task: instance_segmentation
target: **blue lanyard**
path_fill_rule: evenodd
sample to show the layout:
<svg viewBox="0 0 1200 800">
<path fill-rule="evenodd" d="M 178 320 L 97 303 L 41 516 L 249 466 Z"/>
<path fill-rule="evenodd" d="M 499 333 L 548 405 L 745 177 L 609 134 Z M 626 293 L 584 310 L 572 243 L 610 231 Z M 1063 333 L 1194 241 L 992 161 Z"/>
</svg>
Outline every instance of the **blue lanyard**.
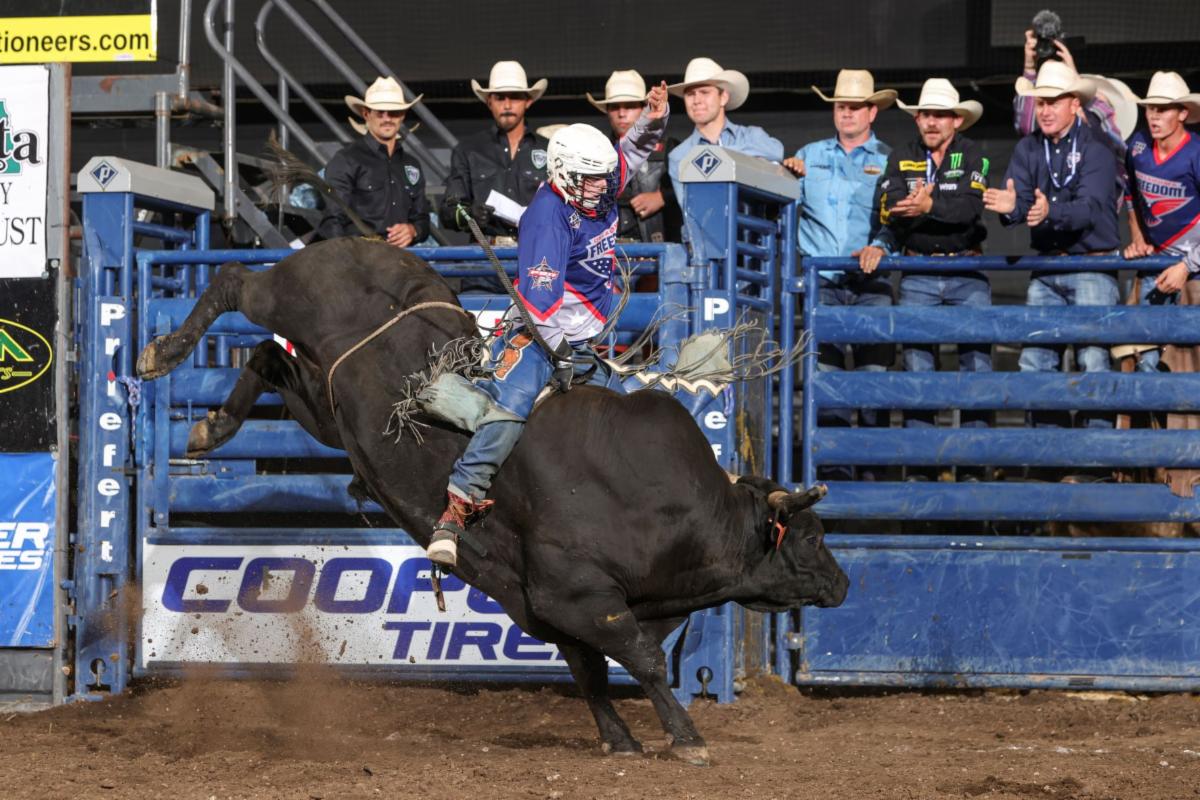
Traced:
<svg viewBox="0 0 1200 800">
<path fill-rule="evenodd" d="M 1060 184 L 1054 173 L 1051 162 L 1048 137 L 1043 137 L 1045 163 L 1051 180 L 1056 190 L 1061 190 L 1075 178 L 1079 159 L 1077 149 L 1079 120 L 1077 118 L 1072 127 L 1071 135 L 1072 141 L 1067 161 L 1070 172 L 1064 181 Z"/>
<path fill-rule="evenodd" d="M 926 150 L 926 185 L 933 185 L 937 170 L 937 166 L 934 161 L 933 155 L 930 151 Z"/>
</svg>

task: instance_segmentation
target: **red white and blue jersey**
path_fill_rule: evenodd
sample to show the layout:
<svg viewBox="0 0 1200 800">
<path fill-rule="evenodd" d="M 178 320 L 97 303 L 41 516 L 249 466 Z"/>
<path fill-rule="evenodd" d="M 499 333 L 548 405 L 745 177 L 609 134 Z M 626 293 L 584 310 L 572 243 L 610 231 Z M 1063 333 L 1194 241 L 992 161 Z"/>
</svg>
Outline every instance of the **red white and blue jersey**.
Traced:
<svg viewBox="0 0 1200 800">
<path fill-rule="evenodd" d="M 1190 272 L 1200 272 L 1200 140 L 1185 132 L 1183 140 L 1172 153 L 1162 158 L 1158 153 L 1153 139 L 1141 130 L 1130 139 L 1127 157 L 1127 166 L 1130 177 L 1130 198 L 1148 239 L 1158 251 L 1181 257 L 1186 261 Z"/>
<path fill-rule="evenodd" d="M 518 291 L 546 343 L 554 348 L 564 337 L 572 345 L 588 340 L 600 332 L 617 302 L 615 242 L 619 216 L 616 201 L 627 180 L 649 156 L 661 138 L 666 126 L 666 118 L 651 120 L 644 114 L 615 145 L 618 154 L 617 185 L 606 188 L 610 201 L 606 213 L 591 216 L 569 204 L 548 180 L 541 185 L 520 220 L 518 236 Z"/>
</svg>

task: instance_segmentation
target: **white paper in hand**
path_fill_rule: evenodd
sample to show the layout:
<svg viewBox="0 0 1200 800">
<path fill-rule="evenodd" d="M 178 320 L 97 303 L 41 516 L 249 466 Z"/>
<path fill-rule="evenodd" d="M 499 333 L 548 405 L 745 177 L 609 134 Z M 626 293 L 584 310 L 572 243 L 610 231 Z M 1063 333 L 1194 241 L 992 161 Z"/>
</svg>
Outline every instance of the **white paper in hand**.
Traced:
<svg viewBox="0 0 1200 800">
<path fill-rule="evenodd" d="M 492 189 L 484 203 L 492 207 L 494 216 L 513 225 L 517 225 L 526 208 L 508 197 Z"/>
</svg>

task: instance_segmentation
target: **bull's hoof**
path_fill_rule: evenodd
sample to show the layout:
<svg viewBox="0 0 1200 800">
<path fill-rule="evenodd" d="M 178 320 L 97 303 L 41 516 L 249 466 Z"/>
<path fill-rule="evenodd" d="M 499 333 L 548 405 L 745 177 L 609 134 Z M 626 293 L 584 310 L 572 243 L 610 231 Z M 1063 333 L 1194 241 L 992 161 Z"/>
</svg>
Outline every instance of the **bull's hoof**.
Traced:
<svg viewBox="0 0 1200 800">
<path fill-rule="evenodd" d="M 643 749 L 640 743 L 634 740 L 630 740 L 629 742 L 616 745 L 606 742 L 603 743 L 601 748 L 604 755 L 608 756 L 621 758 L 638 757 L 643 755 Z"/>
<path fill-rule="evenodd" d="M 179 364 L 190 350 L 186 342 L 182 341 L 174 334 L 167 334 L 157 338 L 147 345 L 139 355 L 136 366 L 138 376 L 144 380 L 153 380 L 166 374 Z M 179 351 L 172 354 L 172 350 Z"/>
<path fill-rule="evenodd" d="M 186 458 L 199 458 L 204 456 L 229 440 L 236 432 L 238 426 L 228 424 L 230 419 L 219 410 L 210 410 L 204 419 L 197 421 L 190 430 L 186 450 Z"/>
<path fill-rule="evenodd" d="M 710 764 L 708 749 L 705 745 L 672 745 L 668 751 L 673 758 L 694 766 L 709 766 Z"/>
</svg>

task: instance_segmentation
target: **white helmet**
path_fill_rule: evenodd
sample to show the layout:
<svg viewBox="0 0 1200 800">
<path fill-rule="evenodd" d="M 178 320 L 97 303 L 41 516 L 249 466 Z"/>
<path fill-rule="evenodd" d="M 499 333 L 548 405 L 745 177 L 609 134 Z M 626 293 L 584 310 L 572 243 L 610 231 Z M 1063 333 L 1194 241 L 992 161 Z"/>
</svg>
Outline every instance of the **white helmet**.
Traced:
<svg viewBox="0 0 1200 800">
<path fill-rule="evenodd" d="M 615 173 L 618 167 L 618 157 L 612 141 L 595 127 L 585 124 L 571 124 L 557 131 L 549 143 L 547 155 L 549 180 L 572 205 L 590 213 L 602 214 L 607 211 L 616 194 L 618 177 Z M 609 186 L 600 198 L 585 199 L 583 195 L 583 177 L 600 176 L 607 178 Z"/>
</svg>

